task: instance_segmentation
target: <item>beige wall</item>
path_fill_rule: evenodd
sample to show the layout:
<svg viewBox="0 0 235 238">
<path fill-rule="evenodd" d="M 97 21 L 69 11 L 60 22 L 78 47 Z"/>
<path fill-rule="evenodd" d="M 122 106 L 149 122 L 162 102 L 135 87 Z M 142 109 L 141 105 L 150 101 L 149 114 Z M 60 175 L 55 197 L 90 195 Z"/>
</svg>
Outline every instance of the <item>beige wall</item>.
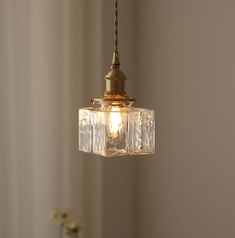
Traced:
<svg viewBox="0 0 235 238">
<path fill-rule="evenodd" d="M 235 73 L 235 2 L 227 0 L 120 0 L 120 51 L 122 67 L 128 78 L 127 89 L 131 96 L 137 97 L 139 106 L 155 108 L 157 117 L 157 155 L 150 157 L 106 160 L 78 152 L 77 147 L 77 108 L 88 105 L 89 99 L 102 93 L 104 81 L 103 77 L 107 71 L 111 60 L 113 33 L 112 9 L 113 1 L 106 0 L 5 0 L 0 0 L 0 151 L 0 237 L 13 238 L 48 238 L 57 237 L 57 228 L 47 219 L 50 208 L 59 207 L 71 208 L 73 216 L 86 224 L 80 238 L 222 238 L 235 238 L 235 200 L 234 172 L 235 164 L 235 109 L 234 105 Z"/>
<path fill-rule="evenodd" d="M 235 151 L 234 147 L 235 139 L 235 39 L 235 1 L 227 0 L 138 0 L 138 70 L 138 93 L 142 105 L 147 105 L 154 108 L 157 113 L 157 141 L 159 149 L 154 159 L 141 159 L 138 164 L 139 178 L 138 176 L 139 190 L 138 202 L 139 206 L 138 227 L 139 238 L 199 238 L 219 238 L 223 237 L 230 238 L 235 237 Z"/>
</svg>

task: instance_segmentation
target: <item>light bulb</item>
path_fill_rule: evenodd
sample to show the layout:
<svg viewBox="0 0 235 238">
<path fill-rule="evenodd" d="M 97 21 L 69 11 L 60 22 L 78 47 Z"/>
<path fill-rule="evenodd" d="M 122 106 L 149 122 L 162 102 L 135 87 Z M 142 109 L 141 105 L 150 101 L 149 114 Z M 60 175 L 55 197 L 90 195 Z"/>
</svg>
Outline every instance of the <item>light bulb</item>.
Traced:
<svg viewBox="0 0 235 238">
<path fill-rule="evenodd" d="M 120 108 L 112 108 L 110 113 L 109 114 L 109 126 L 108 124 L 110 135 L 112 138 L 116 138 L 119 134 L 119 133 L 122 129 L 123 125 L 123 120 Z"/>
</svg>

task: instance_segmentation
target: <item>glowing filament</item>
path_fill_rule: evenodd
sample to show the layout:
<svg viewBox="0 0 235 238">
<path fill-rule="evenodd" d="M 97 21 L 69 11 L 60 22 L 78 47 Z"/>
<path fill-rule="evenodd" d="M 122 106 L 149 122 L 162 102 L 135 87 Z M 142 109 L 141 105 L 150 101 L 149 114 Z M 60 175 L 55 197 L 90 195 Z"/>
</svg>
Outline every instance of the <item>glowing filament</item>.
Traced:
<svg viewBox="0 0 235 238">
<path fill-rule="evenodd" d="M 120 111 L 120 109 L 115 109 L 115 111 L 111 111 L 109 117 L 109 131 L 112 138 L 114 138 L 118 136 L 123 126 L 122 123 L 123 125 L 122 115 Z M 112 110 L 114 110 L 113 108 Z"/>
</svg>

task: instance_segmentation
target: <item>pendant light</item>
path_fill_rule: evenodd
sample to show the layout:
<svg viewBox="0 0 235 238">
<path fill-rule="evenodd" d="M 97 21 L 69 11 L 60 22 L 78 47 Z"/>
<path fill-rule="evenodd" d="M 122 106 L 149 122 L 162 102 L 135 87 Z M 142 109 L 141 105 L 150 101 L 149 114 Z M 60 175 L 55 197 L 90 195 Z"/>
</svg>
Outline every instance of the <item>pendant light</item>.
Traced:
<svg viewBox="0 0 235 238">
<path fill-rule="evenodd" d="M 148 154 L 154 154 L 155 150 L 155 127 L 154 110 L 132 107 L 135 100 L 127 95 L 125 91 L 125 82 L 126 78 L 124 74 L 120 69 L 120 65 L 118 47 L 118 0 L 115 0 L 115 31 L 114 50 L 111 69 L 105 77 L 106 83 L 106 87 L 103 96 L 91 100 L 92 105 L 93 106 L 79 109 L 79 150 L 85 152 L 97 154 L 106 157 Z"/>
</svg>

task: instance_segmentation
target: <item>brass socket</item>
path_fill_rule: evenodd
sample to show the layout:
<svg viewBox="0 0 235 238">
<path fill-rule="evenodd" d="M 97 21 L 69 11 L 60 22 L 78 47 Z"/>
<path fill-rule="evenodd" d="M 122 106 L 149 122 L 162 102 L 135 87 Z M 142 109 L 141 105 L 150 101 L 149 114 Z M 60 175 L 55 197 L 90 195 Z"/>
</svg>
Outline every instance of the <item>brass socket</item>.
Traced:
<svg viewBox="0 0 235 238">
<path fill-rule="evenodd" d="M 126 77 L 123 72 L 119 69 L 120 65 L 119 56 L 117 52 L 114 52 L 113 57 L 111 69 L 105 77 L 106 81 L 105 93 L 108 94 L 114 94 L 125 95 L 125 83 Z"/>
<path fill-rule="evenodd" d="M 126 94 L 125 89 L 125 83 L 126 77 L 122 71 L 120 69 L 120 64 L 118 52 L 114 52 L 113 57 L 111 68 L 111 69 L 105 77 L 106 84 L 105 87 L 105 91 L 102 97 L 97 98 L 93 98 L 91 101 L 92 104 L 96 104 L 105 103 L 105 102 L 109 104 L 127 105 L 131 105 L 135 100 L 136 99 L 131 98 Z"/>
<path fill-rule="evenodd" d="M 125 82 L 126 78 L 122 71 L 119 70 L 119 68 L 111 66 L 111 71 L 107 74 L 105 78 L 106 82 L 105 91 L 106 94 L 114 94 L 116 93 L 121 95 L 125 95 Z"/>
</svg>

